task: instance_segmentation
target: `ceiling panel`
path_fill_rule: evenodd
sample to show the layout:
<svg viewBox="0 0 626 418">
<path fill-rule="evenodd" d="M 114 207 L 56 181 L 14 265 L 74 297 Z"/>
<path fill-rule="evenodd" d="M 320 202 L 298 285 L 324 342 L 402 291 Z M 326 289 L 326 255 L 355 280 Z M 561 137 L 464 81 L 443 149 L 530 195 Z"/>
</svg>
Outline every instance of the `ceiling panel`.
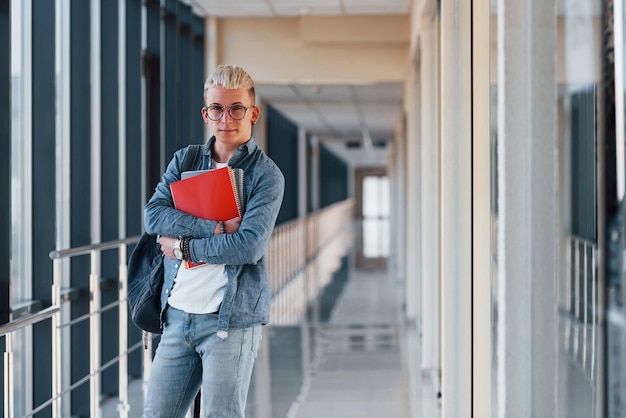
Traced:
<svg viewBox="0 0 626 418">
<path fill-rule="evenodd" d="M 312 0 L 231 0 L 227 2 L 223 0 L 183 0 L 186 4 L 191 4 L 195 9 L 203 14 L 221 17 L 264 16 L 296 16 L 306 14 L 334 15 L 387 14 L 409 13 L 411 0 L 322 0 L 318 1 Z"/>
<path fill-rule="evenodd" d="M 274 107 L 300 126 L 310 132 L 328 139 L 351 140 L 362 136 L 364 127 L 373 139 L 391 139 L 402 108 L 403 87 L 401 83 L 382 83 L 369 85 L 293 85 L 289 86 L 267 85 L 257 85 L 257 92 L 260 98 Z"/>
<path fill-rule="evenodd" d="M 388 83 L 365 84 L 363 85 L 354 86 L 355 95 L 358 100 L 369 101 L 375 101 L 384 102 L 390 104 L 399 104 L 398 102 L 402 100 L 404 92 L 404 85 L 401 83 L 396 83 L 390 82 Z"/>
<path fill-rule="evenodd" d="M 350 85 L 335 84 L 331 85 L 309 84 L 302 84 L 297 86 L 293 86 L 297 91 L 298 96 L 302 99 L 320 102 L 342 102 L 349 101 L 351 97 Z"/>
<path fill-rule="evenodd" d="M 356 5 L 352 6 L 348 5 L 345 6 L 344 9 L 346 15 L 368 15 L 391 14 L 406 14 L 406 7 L 402 5 L 393 6 L 384 4 L 386 5 L 370 5 L 372 6 Z"/>
</svg>

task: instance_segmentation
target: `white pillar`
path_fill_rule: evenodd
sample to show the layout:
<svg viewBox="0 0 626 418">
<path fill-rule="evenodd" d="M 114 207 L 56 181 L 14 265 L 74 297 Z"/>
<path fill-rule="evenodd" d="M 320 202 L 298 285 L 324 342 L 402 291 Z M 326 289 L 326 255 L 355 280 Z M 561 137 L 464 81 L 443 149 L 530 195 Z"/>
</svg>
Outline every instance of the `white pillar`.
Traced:
<svg viewBox="0 0 626 418">
<path fill-rule="evenodd" d="M 440 255 L 441 293 L 441 354 L 442 376 L 442 417 L 447 418 L 467 416 L 472 407 L 471 400 L 472 387 L 471 382 L 471 320 L 472 316 L 471 293 L 472 278 L 471 245 L 472 232 L 471 227 L 472 130 L 471 93 L 471 3 L 463 0 L 443 0 L 441 4 L 441 44 L 440 55 L 441 94 L 440 193 Z"/>
<path fill-rule="evenodd" d="M 102 139 L 102 99 L 101 52 L 102 48 L 101 37 L 102 33 L 101 16 L 101 0 L 91 0 L 90 37 L 90 105 L 91 109 L 90 114 L 91 176 L 90 216 L 91 220 L 90 235 L 91 243 L 96 244 L 102 241 L 101 221 L 102 217 L 101 205 L 102 201 L 102 165 L 101 161 Z M 90 416 L 98 418 L 101 414 L 100 398 L 101 392 L 101 375 L 97 373 L 101 363 L 101 315 L 99 311 L 101 307 L 101 296 L 98 282 L 101 276 L 101 254 L 94 251 L 90 258 L 91 264 L 89 280 L 90 293 L 89 310 L 90 380 Z"/>
<path fill-rule="evenodd" d="M 210 16 L 205 18 L 204 40 L 205 64 L 204 72 L 205 71 L 204 80 L 210 76 L 220 63 L 218 61 L 219 48 L 218 35 L 218 17 Z M 212 135 L 208 126 L 205 123 L 204 130 L 205 141 Z M 263 123 L 266 118 L 262 114 L 260 122 Z M 256 138 L 258 129 L 252 131 Z"/>
<path fill-rule="evenodd" d="M 473 0 L 472 5 L 473 23 L 472 34 L 473 46 L 472 59 L 473 65 L 472 86 L 473 129 L 472 147 L 473 151 L 472 186 L 472 285 L 473 292 L 472 309 L 472 355 L 473 367 L 472 384 L 474 388 L 486 388 L 483 390 L 474 390 L 472 394 L 473 417 L 492 417 L 492 325 L 491 268 L 492 258 L 491 225 L 491 190 L 490 186 L 491 164 L 491 125 L 490 108 L 491 104 L 490 39 L 490 0 Z"/>
<path fill-rule="evenodd" d="M 422 369 L 439 372 L 439 230 L 439 146 L 438 111 L 439 101 L 438 86 L 439 82 L 438 41 L 438 17 L 429 13 L 422 18 L 420 37 L 420 83 L 421 123 L 420 132 L 421 152 L 420 156 L 421 164 L 421 220 L 422 228 L 421 241 L 422 319 L 422 334 L 423 338 Z"/>
<path fill-rule="evenodd" d="M 11 96 L 11 153 L 10 157 L 11 173 L 11 193 L 11 237 L 25 237 L 25 239 L 10 239 L 11 263 L 12 261 L 10 284 L 12 301 L 26 301 L 32 299 L 33 249 L 32 236 L 33 212 L 32 208 L 33 194 L 33 121 L 35 106 L 32 99 L 33 95 L 33 7 L 32 0 L 25 0 L 21 2 L 11 2 L 10 13 L 10 36 L 12 45 L 21 45 L 10 49 L 12 88 L 18 93 Z M 13 410 L 14 416 L 21 416 L 33 408 L 33 367 L 31 359 L 33 354 L 33 336 L 32 327 L 13 333 L 10 343 L 13 354 L 10 383 L 13 389 Z"/>
<path fill-rule="evenodd" d="M 555 81 L 556 25 L 555 6 L 553 2 L 541 0 L 522 0 L 514 2 L 499 0 L 498 5 L 498 202 L 498 268 L 497 391 L 498 405 L 497 416 L 509 418 L 535 416 L 556 416 L 557 341 L 555 284 L 557 268 L 558 207 L 556 199 L 558 192 L 557 174 L 558 170 L 556 123 L 556 88 Z"/>
<path fill-rule="evenodd" d="M 419 280 L 420 262 L 421 223 L 420 218 L 420 156 L 419 125 L 420 114 L 419 109 L 419 89 L 416 69 L 412 69 L 407 82 L 407 94 L 409 98 L 409 116 L 407 120 L 407 134 L 409 139 L 406 144 L 406 183 L 405 196 L 406 214 L 405 218 L 406 238 L 405 257 L 406 317 L 411 321 L 421 322 L 420 313 L 420 284 Z"/>
</svg>

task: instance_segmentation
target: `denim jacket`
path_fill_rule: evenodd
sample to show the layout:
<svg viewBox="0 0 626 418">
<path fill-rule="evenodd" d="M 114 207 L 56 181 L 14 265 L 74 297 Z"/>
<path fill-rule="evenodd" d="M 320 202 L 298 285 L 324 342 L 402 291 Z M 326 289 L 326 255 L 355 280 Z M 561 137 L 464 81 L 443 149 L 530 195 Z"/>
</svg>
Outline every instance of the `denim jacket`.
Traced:
<svg viewBox="0 0 626 418">
<path fill-rule="evenodd" d="M 265 254 L 282 202 L 284 190 L 284 177 L 277 165 L 258 147 L 255 140 L 251 139 L 240 147 L 228 162 L 229 167 L 244 169 L 244 200 L 242 204 L 242 220 L 237 233 L 213 235 L 217 221 L 197 218 L 175 209 L 169 185 L 181 178 L 181 165 L 187 148 L 177 150 L 144 210 L 145 229 L 149 234 L 173 237 L 192 237 L 190 244 L 191 261 L 225 265 L 228 282 L 218 316 L 218 336 L 225 339 L 229 328 L 243 328 L 268 322 L 271 295 Z M 173 286 L 180 261 L 165 258 L 164 281 L 161 297 L 161 316 L 167 304 L 167 299 Z M 216 137 L 211 137 L 202 150 L 202 160 L 199 169 L 209 169 L 211 160 L 211 146 Z"/>
</svg>

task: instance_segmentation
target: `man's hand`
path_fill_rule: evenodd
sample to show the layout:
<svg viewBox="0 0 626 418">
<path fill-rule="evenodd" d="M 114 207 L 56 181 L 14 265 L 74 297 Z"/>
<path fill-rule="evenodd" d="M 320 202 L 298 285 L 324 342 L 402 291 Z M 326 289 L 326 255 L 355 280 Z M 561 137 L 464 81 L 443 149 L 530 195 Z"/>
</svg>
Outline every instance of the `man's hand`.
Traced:
<svg viewBox="0 0 626 418">
<path fill-rule="evenodd" d="M 162 236 L 159 238 L 159 242 L 161 246 L 161 250 L 162 252 L 167 258 L 172 259 L 176 259 L 173 252 L 173 246 L 177 239 L 169 237 Z"/>
<path fill-rule="evenodd" d="M 237 217 L 224 222 L 226 226 L 226 230 L 228 234 L 236 233 L 239 229 L 239 227 L 241 223 L 241 218 Z"/>
<path fill-rule="evenodd" d="M 176 259 L 176 258 L 173 252 L 173 246 L 177 239 L 177 238 L 162 236 L 158 239 L 160 244 L 162 253 L 169 259 Z M 237 217 L 224 222 L 226 229 L 226 233 L 230 234 L 238 232 L 241 222 L 241 218 Z M 218 223 L 213 234 L 217 235 L 221 234 L 220 222 Z"/>
<path fill-rule="evenodd" d="M 230 234 L 235 233 L 237 232 L 241 223 L 241 219 L 240 217 L 236 217 L 231 219 L 224 222 L 223 222 L 226 228 L 226 233 Z M 222 233 L 220 223 L 218 222 L 214 231 L 214 235 L 218 235 Z"/>
</svg>

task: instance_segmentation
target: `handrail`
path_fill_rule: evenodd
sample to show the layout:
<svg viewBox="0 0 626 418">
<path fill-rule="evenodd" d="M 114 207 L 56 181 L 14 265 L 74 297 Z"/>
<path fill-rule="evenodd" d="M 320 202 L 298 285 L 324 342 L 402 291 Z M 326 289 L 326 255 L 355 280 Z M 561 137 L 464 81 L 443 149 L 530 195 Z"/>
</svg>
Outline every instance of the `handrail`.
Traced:
<svg viewBox="0 0 626 418">
<path fill-rule="evenodd" d="M 10 333 L 21 329 L 34 324 L 51 317 L 59 310 L 59 306 L 51 306 L 40 311 L 11 321 L 7 323 L 0 326 L 0 338 Z"/>
<path fill-rule="evenodd" d="M 52 317 L 61 307 L 57 305 L 53 305 L 20 317 L 0 325 L 0 338 L 8 334 L 22 329 Z M 50 258 L 55 259 L 62 258 L 68 255 L 58 252 L 50 252 Z M 106 307 L 101 310 L 104 311 L 113 307 L 114 307 L 115 303 L 111 303 Z M 70 324 L 70 325 L 85 317 L 85 315 L 75 318 Z M 130 241 L 128 242 L 121 242 L 127 244 L 132 243 L 135 238 L 129 239 L 123 241 Z M 76 255 L 80 255 L 85 253 L 73 254 Z M 110 248 L 105 245 L 105 249 Z"/>
<path fill-rule="evenodd" d="M 50 259 L 54 260 L 71 256 L 84 255 L 88 254 L 92 251 L 98 251 L 110 249 L 113 249 L 122 245 L 126 245 L 133 244 L 139 241 L 140 236 L 135 236 L 116 240 L 103 242 L 103 243 L 87 245 L 69 249 L 51 251 L 49 254 Z"/>
</svg>

